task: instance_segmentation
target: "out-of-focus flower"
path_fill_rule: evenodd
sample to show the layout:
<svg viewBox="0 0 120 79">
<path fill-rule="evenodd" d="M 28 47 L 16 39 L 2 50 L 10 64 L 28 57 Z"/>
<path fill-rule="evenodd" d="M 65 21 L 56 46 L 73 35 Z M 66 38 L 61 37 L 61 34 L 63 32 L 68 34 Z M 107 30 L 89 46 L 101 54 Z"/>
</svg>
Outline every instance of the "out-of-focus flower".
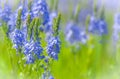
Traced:
<svg viewBox="0 0 120 79">
<path fill-rule="evenodd" d="M 0 5 L 0 19 L 2 15 L 2 7 Z"/>
<path fill-rule="evenodd" d="M 71 23 L 67 23 L 69 24 L 67 25 L 65 30 L 66 40 L 70 42 L 72 44 L 79 42 L 84 43 L 86 43 L 87 39 L 87 35 L 86 35 L 85 31 L 82 30 L 78 27 L 80 26 L 78 26 L 72 22 L 69 22 Z"/>
<path fill-rule="evenodd" d="M 15 14 L 12 14 L 9 16 L 10 18 L 7 24 L 8 26 L 8 33 L 12 32 L 15 28 L 16 26 L 16 18 Z"/>
<path fill-rule="evenodd" d="M 30 11 L 31 15 L 31 17 L 33 18 L 36 17 L 40 17 L 38 16 L 42 17 L 43 21 L 43 25 L 47 24 L 49 21 L 49 14 L 47 4 L 45 0 L 35 0 L 31 9 L 31 13 Z"/>
<path fill-rule="evenodd" d="M 41 79 L 54 79 L 54 77 L 49 73 L 51 72 L 44 72 L 42 75 Z"/>
<path fill-rule="evenodd" d="M 55 79 L 53 78 L 55 77 L 51 76 L 47 79 Z"/>
<path fill-rule="evenodd" d="M 10 6 L 6 4 L 5 6 L 4 4 L 4 9 L 2 11 L 1 17 L 2 21 L 6 22 L 6 23 L 10 20 L 10 16 L 12 13 L 12 11 Z"/>
<path fill-rule="evenodd" d="M 28 10 L 28 0 L 24 0 L 23 4 L 21 5 L 22 7 L 22 16 L 21 17 L 23 21 L 27 18 L 27 15 L 29 11 Z"/>
<path fill-rule="evenodd" d="M 113 31 L 113 37 L 114 41 L 118 41 L 120 38 L 119 34 L 120 32 L 120 14 L 116 13 L 118 14 L 115 14 L 114 20 Z"/>
<path fill-rule="evenodd" d="M 107 34 L 108 32 L 107 26 L 106 22 L 102 19 L 96 19 L 96 18 L 92 16 L 90 19 L 90 23 L 88 31 L 89 29 L 89 33 L 90 32 L 94 34 L 103 35 L 103 34 Z"/>
<path fill-rule="evenodd" d="M 56 13 L 58 12 L 52 12 L 51 14 L 50 12 L 49 21 L 47 25 L 45 25 L 45 32 L 52 32 L 53 21 L 55 17 L 56 18 L 58 14 Z"/>
<path fill-rule="evenodd" d="M 119 24 L 120 26 L 120 14 L 116 13 L 114 17 L 114 22 L 115 24 Z"/>
</svg>

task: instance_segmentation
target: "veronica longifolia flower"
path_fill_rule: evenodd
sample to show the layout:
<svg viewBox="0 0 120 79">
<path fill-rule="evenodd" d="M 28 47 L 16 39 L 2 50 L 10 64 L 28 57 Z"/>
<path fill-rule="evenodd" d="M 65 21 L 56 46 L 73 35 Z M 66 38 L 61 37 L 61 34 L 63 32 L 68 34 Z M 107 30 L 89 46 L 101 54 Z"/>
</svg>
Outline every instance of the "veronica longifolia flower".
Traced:
<svg viewBox="0 0 120 79">
<path fill-rule="evenodd" d="M 17 19 L 15 15 L 16 14 L 12 14 L 8 17 L 10 17 L 8 23 L 7 22 L 8 28 L 8 33 L 12 32 L 15 28 L 16 24 L 16 19 Z"/>
<path fill-rule="evenodd" d="M 38 59 L 41 59 L 44 58 L 44 56 L 40 54 L 42 54 L 43 51 L 43 48 L 40 46 L 40 42 L 38 41 L 37 42 L 34 42 L 32 39 L 30 42 L 27 42 L 24 44 L 24 53 L 27 58 L 28 55 L 30 55 L 30 57 L 33 57 L 34 60 L 36 59 L 35 57 L 37 57 Z M 28 60 L 29 61 L 29 60 Z M 30 62 L 29 63 L 30 63 Z"/>
<path fill-rule="evenodd" d="M 47 25 L 45 25 L 45 32 L 52 32 L 53 21 L 55 17 L 56 19 L 57 15 L 57 12 L 52 12 L 51 14 L 50 12 L 49 21 Z"/>
<path fill-rule="evenodd" d="M 47 24 L 49 20 L 49 14 L 47 4 L 45 0 L 35 0 L 31 9 L 31 14 L 32 18 L 42 16 L 43 20 L 43 25 Z"/>
<path fill-rule="evenodd" d="M 24 43 L 25 40 L 24 35 L 21 30 L 15 29 L 10 35 L 10 37 L 14 45 L 14 49 L 15 47 L 18 51 L 19 47 L 21 47 L 25 44 Z"/>
<path fill-rule="evenodd" d="M 116 42 L 117 41 L 120 39 L 119 32 L 120 34 L 120 14 L 115 14 L 114 20 L 113 31 L 113 38 Z"/>
<path fill-rule="evenodd" d="M 69 25 L 67 25 L 65 30 L 66 40 L 73 44 L 74 43 L 79 42 L 86 43 L 87 39 L 87 35 L 86 35 L 85 31 L 81 30 L 77 25 L 71 22 L 69 23 L 67 24 Z"/>
<path fill-rule="evenodd" d="M 102 19 L 96 19 L 96 18 L 92 16 L 90 19 L 89 32 L 100 35 L 107 34 L 108 31 L 106 22 Z"/>
<path fill-rule="evenodd" d="M 51 37 L 48 41 L 47 52 L 49 56 L 56 60 L 58 59 L 58 54 L 60 51 L 60 41 L 58 37 Z"/>
<path fill-rule="evenodd" d="M 41 79 L 54 79 L 54 77 L 49 73 L 51 72 L 44 72 L 42 75 Z"/>
<path fill-rule="evenodd" d="M 7 23 L 10 19 L 10 15 L 12 14 L 12 11 L 10 6 L 6 4 L 4 7 L 3 11 L 2 9 L 1 19 L 5 22 Z"/>
</svg>

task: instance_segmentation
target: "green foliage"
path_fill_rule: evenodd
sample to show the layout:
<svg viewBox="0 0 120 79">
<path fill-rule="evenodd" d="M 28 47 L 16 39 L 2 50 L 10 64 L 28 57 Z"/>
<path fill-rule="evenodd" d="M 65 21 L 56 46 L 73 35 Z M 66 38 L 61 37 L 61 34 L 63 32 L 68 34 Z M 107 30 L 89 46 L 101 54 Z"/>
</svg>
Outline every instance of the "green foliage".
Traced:
<svg viewBox="0 0 120 79">
<path fill-rule="evenodd" d="M 55 36 L 57 36 L 59 32 L 59 28 L 61 20 L 61 14 L 58 14 L 58 17 L 54 19 L 53 25 L 54 35 Z"/>
<path fill-rule="evenodd" d="M 22 22 L 21 19 L 22 9 L 19 9 L 18 12 L 17 23 L 16 22 L 17 26 L 16 24 L 17 29 L 20 29 L 21 27 Z"/>
</svg>

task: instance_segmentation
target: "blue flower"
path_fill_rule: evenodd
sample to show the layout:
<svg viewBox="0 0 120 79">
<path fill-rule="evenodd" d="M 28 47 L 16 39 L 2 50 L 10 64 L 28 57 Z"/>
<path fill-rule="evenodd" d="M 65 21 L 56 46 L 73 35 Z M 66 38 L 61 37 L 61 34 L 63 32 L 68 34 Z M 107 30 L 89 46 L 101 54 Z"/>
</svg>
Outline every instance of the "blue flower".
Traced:
<svg viewBox="0 0 120 79">
<path fill-rule="evenodd" d="M 47 24 L 49 21 L 49 14 L 46 1 L 44 0 L 36 0 L 33 5 L 31 9 L 31 13 L 30 11 L 32 18 L 42 16 L 43 21 L 43 25 Z"/>
<path fill-rule="evenodd" d="M 60 41 L 58 37 L 52 37 L 48 40 L 47 51 L 48 55 L 53 58 L 53 59 L 58 60 L 58 54 L 60 51 Z"/>
<path fill-rule="evenodd" d="M 20 6 L 19 4 L 17 11 L 16 12 L 17 14 L 20 9 L 22 10 L 21 15 L 22 22 L 23 21 L 25 21 L 29 12 L 28 7 L 28 0 L 24 0 L 23 4 L 22 2 L 20 2 Z"/>
<path fill-rule="evenodd" d="M 41 79 L 54 79 L 54 78 L 50 73 L 49 71 L 45 71 L 42 75 Z"/>
<path fill-rule="evenodd" d="M 107 25 L 106 22 L 102 19 L 100 20 L 99 21 L 99 30 L 100 34 L 103 34 L 101 35 L 106 34 L 108 33 Z"/>
<path fill-rule="evenodd" d="M 56 18 L 58 14 L 56 13 L 58 12 L 52 12 L 51 14 L 50 12 L 49 21 L 47 25 L 45 25 L 45 32 L 52 32 L 53 21 L 55 17 Z"/>
<path fill-rule="evenodd" d="M 54 77 L 53 76 L 49 76 L 49 78 L 47 79 L 54 79 Z"/>
<path fill-rule="evenodd" d="M 114 20 L 113 31 L 113 39 L 116 43 L 120 38 L 119 34 L 120 32 L 120 14 L 116 13 L 118 14 L 115 14 Z"/>
<path fill-rule="evenodd" d="M 85 31 L 81 30 L 77 25 L 72 22 L 68 23 L 68 25 L 66 27 L 65 32 L 66 40 L 70 42 L 72 44 L 79 42 L 86 43 L 87 39 L 87 35 L 86 35 Z"/>
<path fill-rule="evenodd" d="M 34 41 L 32 40 L 29 42 L 26 41 L 24 44 L 24 53 L 25 55 L 32 54 L 34 49 Z"/>
<path fill-rule="evenodd" d="M 40 45 L 40 42 L 38 41 L 36 42 L 35 42 L 33 46 L 34 48 L 33 53 L 34 51 L 34 53 L 39 59 L 43 59 L 45 57 L 41 55 L 43 51 L 43 49 Z"/>
<path fill-rule="evenodd" d="M 21 30 L 15 29 L 10 35 L 10 37 L 14 45 L 14 48 L 18 49 L 17 50 L 24 45 L 25 40 L 24 35 Z"/>
<path fill-rule="evenodd" d="M 15 14 L 12 14 L 8 17 L 10 17 L 7 24 L 8 28 L 8 33 L 12 32 L 15 28 L 16 24 L 16 22 L 17 18 L 16 18 Z"/>
<path fill-rule="evenodd" d="M 120 26 L 120 14 L 118 13 L 116 13 L 114 17 L 114 22 L 115 24 L 119 24 Z"/>
<path fill-rule="evenodd" d="M 2 15 L 2 7 L 0 5 L 0 19 Z"/>
<path fill-rule="evenodd" d="M 10 19 L 10 15 L 12 14 L 12 11 L 10 6 L 6 4 L 5 6 L 4 4 L 4 8 L 2 12 L 1 18 L 3 21 L 7 23 Z"/>
<path fill-rule="evenodd" d="M 35 60 L 32 54 L 28 54 L 27 56 L 26 54 L 26 64 L 29 64 L 34 63 Z"/>
<path fill-rule="evenodd" d="M 27 17 L 28 13 L 28 0 L 24 0 L 22 11 L 22 18 L 23 22 Z"/>
<path fill-rule="evenodd" d="M 25 56 L 28 56 L 29 54 L 33 56 L 34 60 L 37 59 L 34 57 L 37 57 L 39 59 L 43 59 L 44 57 L 45 56 L 41 55 L 43 51 L 43 49 L 40 45 L 40 42 L 39 41 L 35 42 L 32 40 L 28 42 L 25 42 L 24 45 L 24 52 Z"/>
<path fill-rule="evenodd" d="M 91 17 L 90 22 L 89 28 L 89 32 L 100 35 L 107 34 L 108 33 L 107 29 L 107 25 L 105 21 L 102 19 L 96 19 L 95 17 Z"/>
</svg>

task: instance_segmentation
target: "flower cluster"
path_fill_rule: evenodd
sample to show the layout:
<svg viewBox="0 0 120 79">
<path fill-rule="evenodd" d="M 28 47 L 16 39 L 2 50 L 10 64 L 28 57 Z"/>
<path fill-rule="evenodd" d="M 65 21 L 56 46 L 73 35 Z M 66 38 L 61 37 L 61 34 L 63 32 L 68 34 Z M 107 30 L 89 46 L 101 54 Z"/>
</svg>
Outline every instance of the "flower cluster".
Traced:
<svg viewBox="0 0 120 79">
<path fill-rule="evenodd" d="M 25 1 L 21 1 L 19 6 L 18 7 L 15 11 L 11 9 L 12 8 L 7 5 L 6 4 L 3 10 L 0 6 L 0 21 L 7 25 L 5 27 L 3 24 L 4 29 L 3 29 L 6 33 L 8 37 L 12 42 L 13 43 L 13 47 L 16 49 L 19 54 L 24 54 L 24 59 L 26 59 L 26 64 L 31 64 L 36 62 L 34 61 L 38 59 L 43 60 L 45 60 L 46 57 L 48 57 L 52 59 L 57 60 L 58 58 L 58 54 L 60 51 L 60 40 L 58 35 L 58 31 L 60 20 L 60 16 L 54 15 L 53 13 L 49 13 L 48 7 L 46 1 L 44 0 L 34 0 L 30 2 L 27 0 L 23 0 Z M 46 51 L 48 53 L 44 52 L 44 48 L 46 47 L 42 47 L 41 40 L 42 39 L 41 35 L 41 31 L 40 27 L 41 28 L 43 29 L 43 33 L 46 33 L 47 36 L 47 32 L 46 30 L 47 28 L 51 28 L 47 30 L 49 31 L 49 34 L 51 30 L 50 40 L 49 38 L 46 42 L 48 43 Z M 49 79 L 55 79 L 51 76 L 49 76 Z M 55 22 L 53 24 L 53 22 L 55 18 Z M 44 76 L 43 77 L 43 79 L 46 79 Z"/>
</svg>

